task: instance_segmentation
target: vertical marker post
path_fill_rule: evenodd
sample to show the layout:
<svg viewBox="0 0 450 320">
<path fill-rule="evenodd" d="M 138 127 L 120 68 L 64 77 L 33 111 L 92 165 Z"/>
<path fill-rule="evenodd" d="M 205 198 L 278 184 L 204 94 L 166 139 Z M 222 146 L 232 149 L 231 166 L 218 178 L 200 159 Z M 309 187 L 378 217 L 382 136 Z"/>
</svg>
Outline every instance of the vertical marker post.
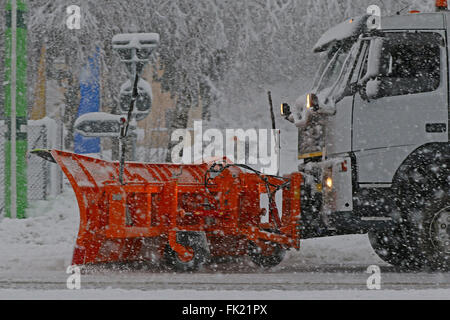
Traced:
<svg viewBox="0 0 450 320">
<path fill-rule="evenodd" d="M 5 36 L 5 84 L 5 116 L 8 127 L 7 140 L 5 146 L 5 206 L 6 216 L 12 218 L 25 218 L 25 212 L 27 205 L 27 169 L 26 164 L 27 142 L 27 50 L 26 41 L 27 43 L 27 30 L 25 22 L 26 5 L 23 0 L 10 0 L 6 7 L 6 20 L 7 26 Z"/>
</svg>

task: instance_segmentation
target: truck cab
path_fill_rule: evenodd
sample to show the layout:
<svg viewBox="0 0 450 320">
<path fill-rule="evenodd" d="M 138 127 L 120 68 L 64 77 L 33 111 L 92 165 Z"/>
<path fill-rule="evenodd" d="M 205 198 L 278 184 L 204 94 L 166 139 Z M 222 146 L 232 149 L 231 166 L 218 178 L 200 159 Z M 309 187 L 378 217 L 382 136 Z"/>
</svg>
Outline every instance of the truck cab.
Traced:
<svg viewBox="0 0 450 320">
<path fill-rule="evenodd" d="M 375 252 L 388 263 L 406 269 L 448 269 L 450 254 L 450 214 L 449 71 L 449 56 L 448 49 L 450 12 L 444 11 L 433 13 L 420 13 L 382 17 L 380 27 L 371 28 L 369 15 L 349 19 L 325 33 L 314 46 L 314 52 L 321 57 L 322 62 L 308 94 L 297 99 L 292 114 L 287 103 L 282 106 L 282 115 L 299 128 L 299 169 L 305 177 L 302 199 L 303 238 L 308 238 L 348 234 L 367 233 Z"/>
</svg>

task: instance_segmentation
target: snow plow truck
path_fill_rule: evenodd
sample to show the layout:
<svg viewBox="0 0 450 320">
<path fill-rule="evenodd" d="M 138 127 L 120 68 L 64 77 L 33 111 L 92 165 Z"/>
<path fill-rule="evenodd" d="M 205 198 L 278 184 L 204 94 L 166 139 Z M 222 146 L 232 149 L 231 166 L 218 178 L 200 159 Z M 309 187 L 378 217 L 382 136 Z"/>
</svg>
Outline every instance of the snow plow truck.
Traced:
<svg viewBox="0 0 450 320">
<path fill-rule="evenodd" d="M 449 108 L 450 13 L 447 9 L 447 1 L 436 1 L 436 12 L 430 13 L 413 12 L 385 17 L 364 16 L 349 19 L 325 33 L 314 47 L 314 52 L 323 58 L 310 93 L 298 99 L 292 111 L 289 104 L 282 104 L 281 113 L 299 128 L 299 171 L 303 173 L 305 183 L 302 190 L 302 239 L 308 238 L 368 232 L 371 245 L 380 258 L 395 266 L 415 270 L 448 268 L 450 255 L 450 177 Z"/>
<path fill-rule="evenodd" d="M 368 233 L 371 245 L 380 258 L 392 265 L 409 270 L 448 270 L 450 254 L 450 214 L 449 71 L 450 12 L 446 11 L 447 1 L 437 1 L 437 12 L 400 14 L 387 17 L 362 16 L 349 19 L 325 33 L 313 48 L 322 61 L 309 93 L 297 100 L 292 109 L 287 102 L 281 105 L 281 115 L 298 127 L 299 171 L 283 177 L 265 175 L 247 166 L 229 163 L 225 158 L 207 163 L 188 165 L 109 162 L 66 152 L 38 150 L 34 153 L 61 166 L 75 191 L 80 209 L 80 227 L 72 263 L 82 265 L 117 262 L 165 260 L 178 271 L 196 271 L 213 257 L 249 255 L 256 264 L 262 267 L 274 267 L 282 261 L 286 250 L 300 248 L 300 239 Z M 128 119 L 121 118 L 121 134 L 127 130 L 137 92 L 137 75 Z M 260 197 L 263 193 L 269 197 L 269 210 L 260 207 Z M 283 194 L 282 210 L 278 210 L 274 195 L 280 190 Z M 270 219 L 263 223 L 261 218 L 267 215 Z"/>
</svg>

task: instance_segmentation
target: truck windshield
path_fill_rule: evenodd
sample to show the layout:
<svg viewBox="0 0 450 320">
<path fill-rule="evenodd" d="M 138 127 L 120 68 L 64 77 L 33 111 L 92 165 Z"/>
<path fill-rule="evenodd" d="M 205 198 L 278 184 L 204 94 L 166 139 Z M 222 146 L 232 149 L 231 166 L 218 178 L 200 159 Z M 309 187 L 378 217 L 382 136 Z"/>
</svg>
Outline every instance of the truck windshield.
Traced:
<svg viewBox="0 0 450 320">
<path fill-rule="evenodd" d="M 323 61 L 316 76 L 315 83 L 314 81 L 313 91 L 319 93 L 326 89 L 331 88 L 336 82 L 344 66 L 346 60 L 351 48 L 351 45 L 342 45 L 338 46 L 335 46 L 326 53 Z"/>
</svg>

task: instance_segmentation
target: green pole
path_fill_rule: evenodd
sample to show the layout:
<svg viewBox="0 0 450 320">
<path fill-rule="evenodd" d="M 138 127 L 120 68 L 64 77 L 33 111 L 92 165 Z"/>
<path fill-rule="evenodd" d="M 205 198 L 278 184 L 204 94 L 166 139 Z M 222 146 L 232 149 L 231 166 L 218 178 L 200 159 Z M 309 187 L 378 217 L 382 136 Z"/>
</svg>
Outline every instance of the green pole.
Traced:
<svg viewBox="0 0 450 320">
<path fill-rule="evenodd" d="M 6 20 L 7 26 L 5 34 L 5 95 L 4 112 L 8 128 L 5 146 L 5 208 L 6 216 L 12 218 L 25 218 L 25 212 L 27 205 L 27 168 L 26 164 L 27 142 L 27 135 L 26 131 L 27 121 L 27 30 L 25 21 L 26 9 L 26 5 L 24 0 L 9 0 L 6 7 Z"/>
</svg>

